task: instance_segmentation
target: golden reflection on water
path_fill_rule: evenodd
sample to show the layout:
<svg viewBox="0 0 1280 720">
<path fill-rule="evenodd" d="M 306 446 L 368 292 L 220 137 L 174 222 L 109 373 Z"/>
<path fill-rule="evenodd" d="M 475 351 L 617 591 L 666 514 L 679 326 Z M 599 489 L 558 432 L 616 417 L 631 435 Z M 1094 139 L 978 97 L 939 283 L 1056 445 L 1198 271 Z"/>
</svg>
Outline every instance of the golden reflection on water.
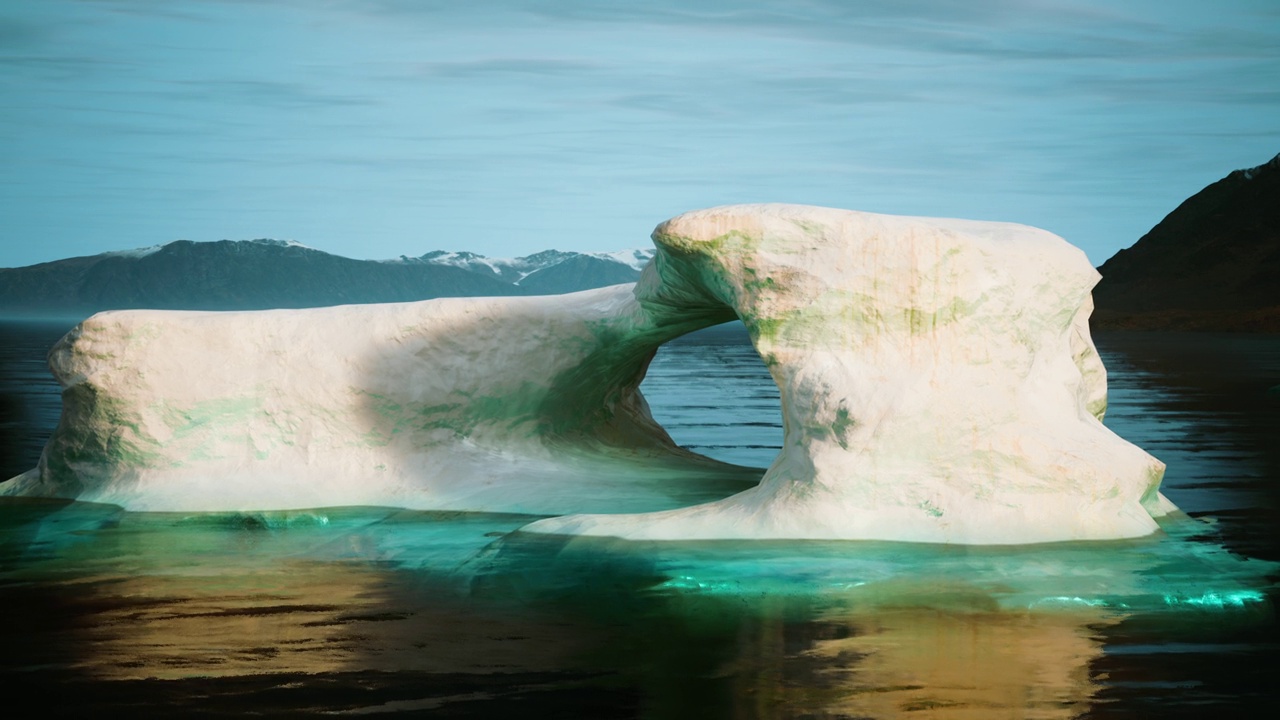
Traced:
<svg viewBox="0 0 1280 720">
<path fill-rule="evenodd" d="M 497 613 L 468 599 L 465 582 L 447 571 L 459 553 L 471 553 L 520 520 L 486 520 L 475 523 L 423 522 L 417 514 L 405 523 L 396 511 L 362 511 L 331 526 L 327 517 L 300 513 L 286 518 L 291 527 L 268 529 L 257 520 L 134 514 L 98 517 L 93 509 L 88 520 L 66 520 L 56 532 L 49 529 L 61 517 L 56 513 L 24 543 L 40 551 L 17 563 L 3 578 L 38 590 L 36 597 L 55 608 L 58 631 L 33 644 L 85 676 L 101 680 L 172 679 L 294 673 L 316 674 L 367 671 L 434 673 L 492 673 L 545 671 L 561 667 L 575 641 L 532 613 Z M 447 569 L 405 570 L 395 559 L 405 544 L 431 544 L 437 562 Z M 397 533 L 406 526 L 414 531 L 397 548 Z M 44 536 L 56 538 L 55 544 L 40 545 Z"/>
<path fill-rule="evenodd" d="M 927 610 L 906 610 L 842 619 L 851 626 L 850 637 L 818 641 L 804 654 L 824 664 L 824 671 L 843 675 L 845 692 L 821 709 L 828 713 L 858 716 L 891 717 L 905 714 L 926 720 L 975 720 L 995 718 L 1072 718 L 1087 710 L 1094 689 L 1089 677 L 1089 662 L 1102 654 L 1101 646 L 1087 626 L 1103 619 L 1093 614 L 955 613 Z"/>
<path fill-rule="evenodd" d="M 1053 719 L 1077 717 L 1088 710 L 1097 686 L 1091 678 L 1090 663 L 1104 653 L 1096 631 L 1120 619 L 1098 608 L 1036 613 L 975 608 L 881 607 L 854 609 L 836 607 L 820 611 L 801 622 L 787 621 L 782 613 L 762 615 L 758 624 L 742 628 L 737 639 L 738 655 L 720 670 L 734 678 L 734 718 L 909 718 L 925 720 Z"/>
<path fill-rule="evenodd" d="M 552 627 L 478 614 L 445 589 L 413 602 L 400 577 L 356 562 L 287 562 L 268 570 L 230 576 L 173 575 L 91 579 L 89 583 L 102 593 L 100 610 L 76 640 L 79 667 L 103 680 L 245 675 L 267 673 L 328 673 L 352 670 L 483 673 L 544 670 L 560 665 L 568 648 Z"/>
</svg>

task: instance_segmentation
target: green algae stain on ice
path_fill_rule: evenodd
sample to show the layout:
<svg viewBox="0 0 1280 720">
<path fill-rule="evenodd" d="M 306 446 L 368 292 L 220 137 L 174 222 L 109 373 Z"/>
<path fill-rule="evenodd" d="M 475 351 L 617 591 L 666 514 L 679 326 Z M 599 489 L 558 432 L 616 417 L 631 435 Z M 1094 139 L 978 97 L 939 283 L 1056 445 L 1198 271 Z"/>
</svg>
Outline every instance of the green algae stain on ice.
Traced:
<svg viewBox="0 0 1280 720">
<path fill-rule="evenodd" d="M 923 500 L 918 505 L 925 513 L 931 517 L 938 518 L 943 516 L 944 512 L 939 507 L 929 500 Z"/>
<path fill-rule="evenodd" d="M 263 399 L 258 396 L 241 396 L 239 397 L 219 398 L 196 402 L 185 408 L 162 403 L 162 411 L 176 436 L 181 437 L 210 426 L 217 427 L 243 426 L 263 415 Z"/>
<path fill-rule="evenodd" d="M 848 441 L 850 433 L 856 424 L 847 407 L 842 404 L 836 409 L 836 418 L 832 425 L 832 430 L 841 448 L 847 450 L 849 449 Z"/>
</svg>

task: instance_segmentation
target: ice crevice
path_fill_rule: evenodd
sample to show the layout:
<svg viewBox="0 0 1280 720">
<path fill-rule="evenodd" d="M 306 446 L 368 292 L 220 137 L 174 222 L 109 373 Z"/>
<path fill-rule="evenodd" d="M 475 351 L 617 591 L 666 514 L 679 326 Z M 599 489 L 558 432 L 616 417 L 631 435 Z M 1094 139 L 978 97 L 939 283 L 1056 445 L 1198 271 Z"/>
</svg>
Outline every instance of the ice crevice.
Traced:
<svg viewBox="0 0 1280 720">
<path fill-rule="evenodd" d="M 637 283 L 559 296 L 443 299 L 413 303 L 249 312 L 113 311 L 87 318 L 52 350 L 49 361 L 65 393 L 62 419 L 36 468 L 0 486 L 2 494 L 68 497 L 144 510 L 223 511 L 370 505 L 545 515 L 525 531 L 648 539 L 822 538 L 997 544 L 1136 537 L 1158 529 L 1154 519 L 1174 509 L 1158 492 L 1164 465 L 1103 426 L 1107 377 L 1089 335 L 1090 291 L 1099 278 L 1082 252 L 1048 232 L 1016 224 L 894 216 L 794 205 L 737 205 L 690 212 L 663 223 L 652 233 L 657 252 Z M 784 447 L 766 472 L 728 465 L 682 450 L 652 418 L 638 387 L 656 348 L 677 336 L 734 318 L 741 319 L 780 390 Z"/>
</svg>

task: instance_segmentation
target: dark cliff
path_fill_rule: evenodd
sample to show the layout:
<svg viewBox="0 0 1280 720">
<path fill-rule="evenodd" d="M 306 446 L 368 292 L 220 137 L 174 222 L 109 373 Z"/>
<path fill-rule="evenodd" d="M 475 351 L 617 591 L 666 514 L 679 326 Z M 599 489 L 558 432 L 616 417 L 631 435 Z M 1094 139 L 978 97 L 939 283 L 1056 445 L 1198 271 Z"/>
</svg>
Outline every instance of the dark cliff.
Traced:
<svg viewBox="0 0 1280 720">
<path fill-rule="evenodd" d="M 1280 332 L 1280 155 L 1260 167 L 1232 172 L 1185 201 L 1131 247 L 1120 251 L 1099 268 L 1103 278 L 1093 293 L 1096 305 L 1093 326 L 1099 329 L 1158 329 Z"/>
</svg>

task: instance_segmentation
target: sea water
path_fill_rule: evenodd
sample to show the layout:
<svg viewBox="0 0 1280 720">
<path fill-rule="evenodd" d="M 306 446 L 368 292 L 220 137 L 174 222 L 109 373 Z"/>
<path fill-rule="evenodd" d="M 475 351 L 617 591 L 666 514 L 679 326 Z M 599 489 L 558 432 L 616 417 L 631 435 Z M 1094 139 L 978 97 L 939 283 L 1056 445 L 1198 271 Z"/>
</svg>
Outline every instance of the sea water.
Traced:
<svg viewBox="0 0 1280 720">
<path fill-rule="evenodd" d="M 267 513 L 129 513 L 110 506 L 36 500 L 0 503 L 0 601 L 4 606 L 0 679 L 12 698 L 31 698 L 50 711 L 140 716 L 430 713 L 442 717 L 848 717 L 1001 718 L 1269 716 L 1277 649 L 1272 601 L 1280 489 L 1280 340 L 1245 336 L 1127 334 L 1097 338 L 1111 377 L 1107 425 L 1169 464 L 1163 491 L 1188 514 L 1152 537 L 1114 542 L 983 548 L 875 542 L 646 543 L 530 536 L 517 531 L 535 516 L 349 508 Z M 725 461 L 764 467 L 782 443 L 777 391 L 739 327 L 673 340 L 653 360 L 644 389 L 654 414 L 678 443 Z M 11 322 L 0 325 L 0 465 L 7 476 L 32 467 L 58 416 L 58 390 L 44 368 L 44 354 L 67 325 Z"/>
</svg>

